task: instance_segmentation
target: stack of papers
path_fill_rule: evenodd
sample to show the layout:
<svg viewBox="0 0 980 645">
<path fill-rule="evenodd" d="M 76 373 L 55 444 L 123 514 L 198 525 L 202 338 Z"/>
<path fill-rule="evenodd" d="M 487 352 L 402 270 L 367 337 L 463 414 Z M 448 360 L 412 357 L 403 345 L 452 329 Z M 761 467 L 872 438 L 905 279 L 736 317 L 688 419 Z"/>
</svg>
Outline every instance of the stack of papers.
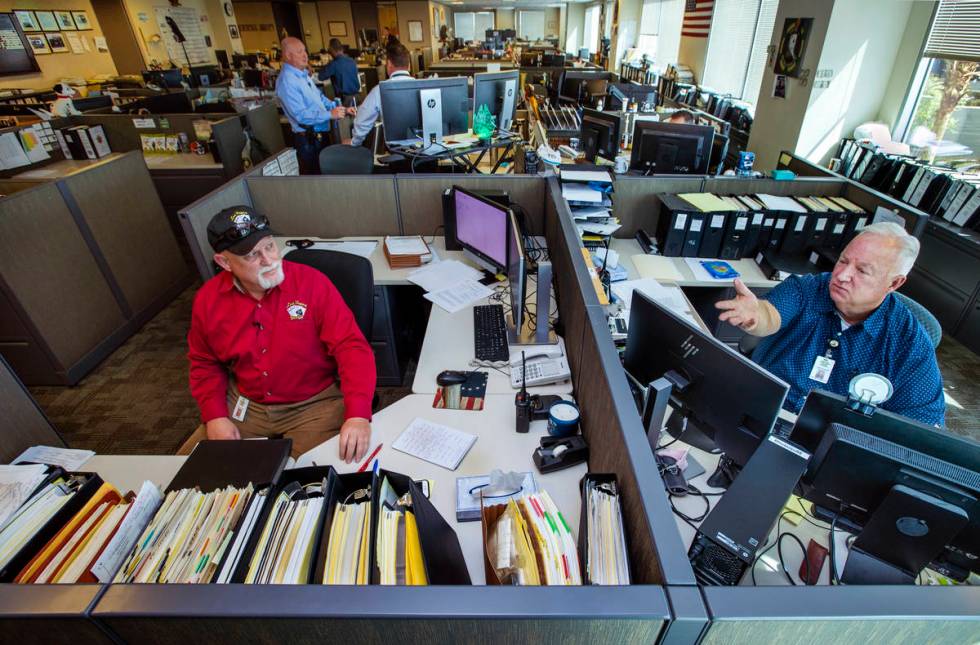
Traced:
<svg viewBox="0 0 980 645">
<path fill-rule="evenodd" d="M 336 503 L 328 540 L 324 572 L 323 584 L 366 585 L 369 581 L 369 541 L 372 505 L 369 499 L 360 503 Z"/>
<path fill-rule="evenodd" d="M 455 470 L 476 441 L 476 436 L 416 417 L 409 425 L 395 440 L 392 445 L 394 449 L 450 470 Z"/>
<path fill-rule="evenodd" d="M 631 308 L 633 293 L 639 291 L 662 306 L 699 327 L 697 320 L 692 312 L 689 304 L 680 287 L 672 285 L 664 285 L 652 278 L 641 279 L 617 282 L 611 286 L 612 293 L 621 304 L 626 316 Z"/>
<path fill-rule="evenodd" d="M 67 471 L 75 471 L 90 458 L 95 455 L 94 451 L 45 446 L 31 446 L 10 463 L 13 464 L 21 464 L 26 463 L 59 466 Z"/>
<path fill-rule="evenodd" d="M 408 506 L 411 500 L 399 500 L 390 485 L 386 476 L 382 484 L 379 499 L 380 507 L 379 511 L 376 545 L 376 553 L 380 585 L 424 585 L 428 583 L 421 550 L 421 545 L 415 516 Z"/>
<path fill-rule="evenodd" d="M 323 496 L 307 498 L 298 484 L 280 492 L 268 517 L 252 556 L 245 582 L 251 584 L 307 584 L 310 580 L 316 538 L 324 507 Z"/>
<path fill-rule="evenodd" d="M 47 468 L 43 465 L 0 465 L 0 527 L 4 526 L 6 522 L 24 503 L 43 482 L 46 477 Z"/>
<path fill-rule="evenodd" d="M 255 494 L 252 484 L 240 489 L 230 486 L 207 493 L 194 489 L 182 489 L 169 492 L 155 515 L 142 533 L 124 565 L 115 578 L 115 583 L 209 583 L 216 577 L 221 562 L 239 527 L 240 521 Z"/>
<path fill-rule="evenodd" d="M 486 553 L 502 584 L 533 585 L 582 585 L 578 553 L 574 537 L 568 524 L 546 491 L 535 493 L 529 493 L 508 501 L 505 509 L 493 524 L 486 527 L 487 541 L 485 545 Z"/>
<path fill-rule="evenodd" d="M 384 240 L 384 252 L 392 269 L 417 267 L 432 259 L 432 252 L 421 236 L 387 236 Z"/>
<path fill-rule="evenodd" d="M 581 170 L 570 168 L 562 168 L 559 173 L 562 184 L 562 194 L 567 202 L 580 234 L 587 246 L 592 245 L 613 234 L 620 226 L 618 218 L 613 217 L 611 212 L 612 202 L 610 197 L 613 185 L 609 172 L 604 170 Z"/>
<path fill-rule="evenodd" d="M 68 478 L 59 478 L 46 484 L 24 504 L 18 505 L 0 530 L 0 568 L 5 567 L 20 551 L 77 492 L 76 488 L 70 486 Z M 22 480 L 16 484 L 10 484 L 4 492 L 8 495 L 19 495 L 26 488 L 33 490 L 33 481 Z M 4 500 L 4 504 L 9 506 L 8 500 Z"/>
<path fill-rule="evenodd" d="M 410 273 L 407 277 L 409 281 L 420 286 L 427 292 L 424 297 L 451 313 L 456 313 L 471 304 L 489 297 L 493 291 L 478 281 L 482 278 L 481 272 L 461 262 L 454 260 L 437 261 Z"/>
<path fill-rule="evenodd" d="M 630 585 L 629 568 L 619 495 L 615 481 L 599 481 L 590 478 L 585 481 L 586 550 L 586 565 L 585 569 L 588 583 L 596 585 Z"/>
</svg>

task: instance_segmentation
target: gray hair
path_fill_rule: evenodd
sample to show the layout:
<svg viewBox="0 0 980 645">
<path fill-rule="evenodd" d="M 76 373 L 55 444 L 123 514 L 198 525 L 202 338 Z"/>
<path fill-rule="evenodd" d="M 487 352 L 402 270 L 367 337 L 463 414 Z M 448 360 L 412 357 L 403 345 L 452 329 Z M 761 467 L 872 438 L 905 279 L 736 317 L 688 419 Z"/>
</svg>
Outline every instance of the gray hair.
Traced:
<svg viewBox="0 0 980 645">
<path fill-rule="evenodd" d="M 879 222 L 868 226 L 861 230 L 859 236 L 868 234 L 891 238 L 898 247 L 898 256 L 896 262 L 896 274 L 906 276 L 913 266 L 919 253 L 920 247 L 920 241 L 909 233 L 900 225 L 894 222 Z"/>
</svg>

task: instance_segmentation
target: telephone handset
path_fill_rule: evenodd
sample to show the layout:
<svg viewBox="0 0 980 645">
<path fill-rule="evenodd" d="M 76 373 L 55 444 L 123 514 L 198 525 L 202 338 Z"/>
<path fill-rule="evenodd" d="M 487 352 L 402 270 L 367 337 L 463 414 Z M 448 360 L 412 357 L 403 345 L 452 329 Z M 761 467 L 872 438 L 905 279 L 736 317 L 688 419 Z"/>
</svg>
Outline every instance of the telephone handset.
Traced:
<svg viewBox="0 0 980 645">
<path fill-rule="evenodd" d="M 527 387 L 558 382 L 570 378 L 570 370 L 563 352 L 563 342 L 555 345 L 530 346 L 512 353 L 510 362 L 511 384 L 514 389 L 520 388 L 522 384 L 522 351 L 526 360 Z"/>
</svg>

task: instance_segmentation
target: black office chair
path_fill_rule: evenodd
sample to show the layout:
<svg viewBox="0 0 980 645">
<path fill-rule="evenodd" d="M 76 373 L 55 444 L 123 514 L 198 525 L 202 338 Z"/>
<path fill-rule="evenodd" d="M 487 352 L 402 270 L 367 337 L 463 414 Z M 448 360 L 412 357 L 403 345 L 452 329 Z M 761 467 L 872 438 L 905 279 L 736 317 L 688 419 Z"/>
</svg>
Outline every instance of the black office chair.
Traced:
<svg viewBox="0 0 980 645">
<path fill-rule="evenodd" d="M 324 148 L 320 153 L 319 158 L 320 172 L 324 175 L 348 175 L 373 174 L 374 156 L 372 151 L 362 146 L 353 146 L 345 144 L 336 144 Z"/>
<path fill-rule="evenodd" d="M 366 339 L 371 339 L 374 307 L 374 292 L 373 271 L 371 263 L 368 259 L 354 254 L 339 251 L 308 249 L 297 249 L 287 254 L 284 259 L 309 266 L 318 270 L 328 277 L 338 290 L 345 302 L 351 310 L 358 325 Z"/>
</svg>

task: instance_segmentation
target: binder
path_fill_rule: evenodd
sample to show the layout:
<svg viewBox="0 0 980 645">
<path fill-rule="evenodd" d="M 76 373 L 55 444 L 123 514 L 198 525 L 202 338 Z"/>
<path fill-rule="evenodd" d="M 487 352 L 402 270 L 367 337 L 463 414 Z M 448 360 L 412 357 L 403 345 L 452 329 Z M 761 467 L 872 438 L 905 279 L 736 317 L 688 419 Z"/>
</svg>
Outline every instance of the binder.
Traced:
<svg viewBox="0 0 980 645">
<path fill-rule="evenodd" d="M 811 219 L 808 213 L 804 212 L 790 212 L 785 214 L 787 215 L 787 221 L 782 244 L 780 248 L 779 253 L 784 256 L 801 255 L 805 250 L 809 232 L 807 229 Z"/>
<path fill-rule="evenodd" d="M 588 573 L 593 569 L 589 558 L 590 550 L 588 541 L 589 533 L 588 529 L 589 515 L 588 488 L 590 483 L 599 484 L 611 483 L 615 486 L 618 482 L 615 474 L 605 473 L 586 473 L 580 482 L 581 498 L 581 508 L 578 538 L 578 547 L 582 581 L 585 586 L 595 584 Z M 625 542 L 628 534 L 625 525 L 625 518 L 620 507 L 620 516 L 623 523 L 622 530 L 623 543 L 605 546 L 618 548 L 626 560 L 627 571 L 632 579 L 632 573 L 629 569 L 628 548 Z M 620 504 L 621 496 L 617 494 L 615 503 Z M 629 579 L 622 584 L 630 584 Z"/>
<path fill-rule="evenodd" d="M 666 257 L 679 257 L 683 253 L 688 226 L 688 222 L 691 218 L 691 214 L 696 210 L 684 200 L 673 194 L 662 194 L 656 196 L 661 205 L 656 234 L 657 241 L 662 255 Z"/>
<path fill-rule="evenodd" d="M 760 240 L 762 235 L 765 216 L 765 206 L 750 196 L 747 195 L 734 197 L 738 202 L 742 204 L 744 210 L 749 219 L 742 251 L 741 257 L 754 257 L 758 250 L 760 245 Z"/>
<path fill-rule="evenodd" d="M 340 475 L 333 467 L 329 467 L 324 520 L 313 579 L 315 583 L 323 583 L 325 574 L 331 528 L 336 518 L 336 506 L 338 502 L 352 504 L 372 503 L 375 487 L 374 472 L 359 472 Z M 376 514 L 372 511 L 369 515 L 369 536 L 367 560 L 370 572 L 375 567 L 376 523 Z M 369 488 L 369 494 L 357 498 L 352 495 L 357 491 L 362 491 Z"/>
<path fill-rule="evenodd" d="M 848 217 L 847 221 L 840 244 L 842 250 L 870 221 L 870 215 L 862 208 L 842 197 L 831 197 L 830 199 L 843 208 L 848 213 Z"/>
<path fill-rule="evenodd" d="M 960 188 L 944 213 L 943 216 L 947 221 L 954 222 L 959 213 L 974 195 L 978 189 L 977 186 L 969 182 L 963 181 Z"/>
<path fill-rule="evenodd" d="M 682 252 L 682 257 L 699 257 L 698 253 L 700 248 L 705 222 L 706 215 L 699 211 L 692 211 L 689 215 L 688 227 Z"/>
<path fill-rule="evenodd" d="M 381 504 L 379 500 L 381 484 L 385 477 L 399 498 L 407 493 L 411 495 L 411 508 L 417 528 L 428 585 L 471 585 L 471 580 L 456 533 L 424 494 L 418 484 L 408 476 L 380 469 L 375 478 L 372 490 L 374 524 L 377 528 L 377 517 L 381 509 Z M 377 556 L 371 560 L 371 584 L 380 584 L 380 572 L 377 567 Z"/>
<path fill-rule="evenodd" d="M 292 439 L 269 439 L 265 440 L 206 440 L 199 442 L 184 464 L 174 477 L 164 492 L 197 487 L 204 493 L 228 486 L 240 488 L 252 483 L 256 490 L 276 484 L 290 455 Z"/>
<path fill-rule="evenodd" d="M 721 250 L 721 246 L 724 238 L 728 217 L 726 213 L 712 212 L 705 214 L 705 225 L 697 257 L 706 258 L 718 258 Z"/>
<path fill-rule="evenodd" d="M 905 192 L 901 195 L 901 200 L 911 204 L 912 196 L 917 189 L 919 183 L 926 172 L 927 168 L 925 165 L 918 165 L 907 186 Z"/>
<path fill-rule="evenodd" d="M 975 225 L 980 215 L 980 187 L 976 187 L 973 191 L 972 195 L 965 202 L 954 217 L 953 222 L 955 225 L 965 227 Z"/>
<path fill-rule="evenodd" d="M 786 235 L 786 230 L 789 224 L 789 212 L 770 210 L 769 213 L 773 220 L 773 225 L 765 250 L 773 252 L 779 252 L 782 248 L 783 241 Z"/>
<path fill-rule="evenodd" d="M 733 260 L 742 258 L 746 246 L 749 224 L 751 220 L 750 215 L 745 211 L 742 203 L 730 198 L 734 205 L 740 209 L 728 215 L 719 255 L 720 259 Z"/>
<path fill-rule="evenodd" d="M 894 176 L 891 184 L 886 192 L 890 195 L 898 199 L 902 199 L 911 181 L 917 170 L 918 166 L 908 161 L 903 161 L 898 164 L 899 166 Z"/>
</svg>

